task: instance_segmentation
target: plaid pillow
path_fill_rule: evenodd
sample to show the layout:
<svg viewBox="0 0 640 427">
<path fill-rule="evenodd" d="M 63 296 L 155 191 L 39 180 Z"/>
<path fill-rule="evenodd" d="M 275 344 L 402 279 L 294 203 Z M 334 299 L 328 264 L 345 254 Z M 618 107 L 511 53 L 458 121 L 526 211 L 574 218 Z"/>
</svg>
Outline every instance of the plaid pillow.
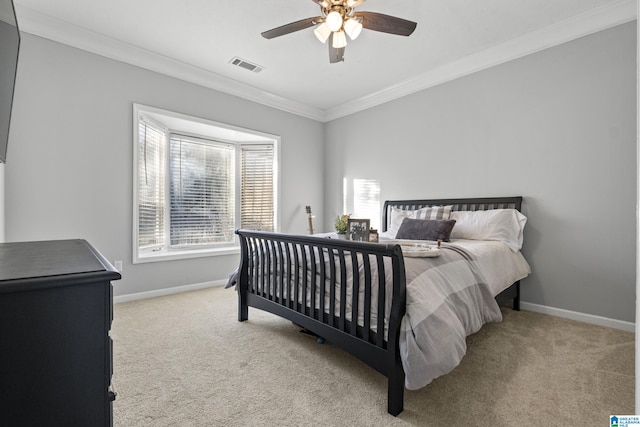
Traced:
<svg viewBox="0 0 640 427">
<path fill-rule="evenodd" d="M 451 212 L 453 208 L 453 204 L 446 206 L 432 206 L 414 210 L 403 210 L 392 206 L 390 213 L 390 225 L 385 235 L 390 238 L 396 238 L 397 233 L 402 223 L 405 218 L 416 219 L 446 220 L 450 219 Z"/>
</svg>

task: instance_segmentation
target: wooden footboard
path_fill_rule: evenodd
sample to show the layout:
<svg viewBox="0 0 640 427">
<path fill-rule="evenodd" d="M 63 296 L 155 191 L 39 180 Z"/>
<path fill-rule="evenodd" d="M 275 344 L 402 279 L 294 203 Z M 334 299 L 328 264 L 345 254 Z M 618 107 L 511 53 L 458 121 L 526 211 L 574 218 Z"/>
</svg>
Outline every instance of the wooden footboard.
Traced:
<svg viewBox="0 0 640 427">
<path fill-rule="evenodd" d="M 236 230 L 240 238 L 241 252 L 238 286 L 239 308 L 238 319 L 243 321 L 248 319 L 248 307 L 255 307 L 283 317 L 326 339 L 365 362 L 388 378 L 388 412 L 394 416 L 403 411 L 404 377 L 398 342 L 401 321 L 406 311 L 406 282 L 403 256 L 400 246 L 348 241 L 307 236 L 298 236 L 243 230 Z"/>
</svg>

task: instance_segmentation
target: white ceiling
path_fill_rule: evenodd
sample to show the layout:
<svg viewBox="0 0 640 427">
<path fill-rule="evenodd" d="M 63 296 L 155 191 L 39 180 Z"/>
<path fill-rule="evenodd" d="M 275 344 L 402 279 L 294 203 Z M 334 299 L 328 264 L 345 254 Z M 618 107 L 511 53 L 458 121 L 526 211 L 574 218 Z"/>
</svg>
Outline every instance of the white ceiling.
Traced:
<svg viewBox="0 0 640 427">
<path fill-rule="evenodd" d="M 261 32 L 298 20 L 321 15 L 319 8 L 312 0 L 172 0 L 14 0 L 21 30 L 136 65 L 322 121 L 334 119 L 496 64 L 635 19 L 636 15 L 636 0 L 368 0 L 356 9 L 387 14 L 417 22 L 417 29 L 410 37 L 404 37 L 364 30 L 357 40 L 348 42 L 344 63 L 329 64 L 327 47 L 316 39 L 311 28 L 269 40 L 262 38 Z M 257 74 L 228 63 L 236 56 L 265 67 Z"/>
</svg>

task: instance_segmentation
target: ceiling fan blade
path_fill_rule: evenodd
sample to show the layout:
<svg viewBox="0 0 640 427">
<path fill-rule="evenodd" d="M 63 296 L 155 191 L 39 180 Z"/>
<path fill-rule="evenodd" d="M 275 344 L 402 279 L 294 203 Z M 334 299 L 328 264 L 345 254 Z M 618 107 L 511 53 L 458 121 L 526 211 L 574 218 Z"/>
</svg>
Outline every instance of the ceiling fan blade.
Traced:
<svg viewBox="0 0 640 427">
<path fill-rule="evenodd" d="M 333 63 L 344 62 L 344 58 L 345 48 L 334 48 L 333 45 L 333 33 L 331 33 L 331 34 L 328 41 L 329 51 L 329 57 L 330 63 Z"/>
<path fill-rule="evenodd" d="M 408 36 L 412 34 L 416 27 L 417 23 L 396 17 L 373 12 L 357 12 L 354 16 L 361 18 L 361 22 L 364 28 L 371 30 L 397 35 Z"/>
<path fill-rule="evenodd" d="M 309 18 L 287 24 L 261 33 L 262 36 L 267 39 L 270 39 L 281 36 L 311 27 L 323 22 L 323 17 L 315 17 L 313 18 Z"/>
</svg>

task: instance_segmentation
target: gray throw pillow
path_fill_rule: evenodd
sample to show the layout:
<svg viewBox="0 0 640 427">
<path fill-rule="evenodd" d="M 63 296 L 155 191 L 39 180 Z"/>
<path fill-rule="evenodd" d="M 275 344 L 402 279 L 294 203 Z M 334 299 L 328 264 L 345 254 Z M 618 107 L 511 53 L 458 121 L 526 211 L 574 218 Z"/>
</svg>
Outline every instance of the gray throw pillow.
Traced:
<svg viewBox="0 0 640 427">
<path fill-rule="evenodd" d="M 450 242 L 450 235 L 457 220 L 426 220 L 405 218 L 400 227 L 396 236 L 397 239 L 426 240 L 430 240 L 434 241 L 441 240 L 446 242 Z"/>
</svg>

